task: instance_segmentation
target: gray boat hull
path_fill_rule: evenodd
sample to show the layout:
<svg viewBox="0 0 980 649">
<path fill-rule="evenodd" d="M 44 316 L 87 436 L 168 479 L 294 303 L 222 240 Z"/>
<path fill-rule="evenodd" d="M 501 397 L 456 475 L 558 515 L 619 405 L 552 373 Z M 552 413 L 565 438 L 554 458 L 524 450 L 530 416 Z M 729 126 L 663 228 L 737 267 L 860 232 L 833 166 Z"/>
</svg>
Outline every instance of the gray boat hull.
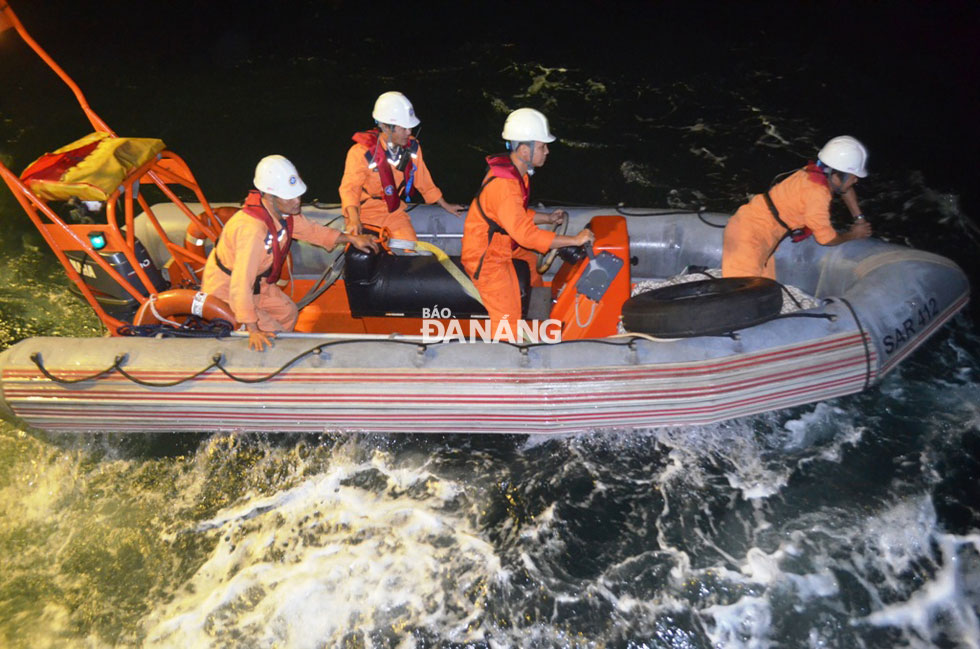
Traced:
<svg viewBox="0 0 980 649">
<path fill-rule="evenodd" d="M 968 302 L 969 284 L 962 270 L 947 258 L 871 239 L 824 248 L 811 240 L 796 244 L 784 243 L 776 254 L 778 278 L 818 298 L 820 307 L 739 331 L 737 336 L 655 340 L 629 336 L 528 346 L 477 342 L 424 343 L 416 339 L 301 335 L 280 337 L 271 351 L 249 352 L 245 339 L 31 338 L 0 353 L 0 389 L 6 414 L 34 427 L 54 431 L 339 431 L 557 433 L 702 424 L 826 399 L 864 390 L 882 377 Z M 633 282 L 671 276 L 690 264 L 719 267 L 725 215 L 661 213 L 656 216 L 627 215 Z M 462 222 L 437 208 L 421 206 L 411 215 L 421 238 L 435 243 L 451 254 L 458 254 Z M 296 246 L 293 273 L 315 276 L 333 256 L 319 248 Z M 584 226 L 593 215 L 615 213 L 614 208 L 571 209 L 570 232 Z M 160 266 L 167 260 L 147 232 L 136 231 Z M 304 213 L 325 223 L 337 217 L 337 209 L 304 208 Z M 180 235 L 187 223 L 182 215 L 157 215 Z"/>
</svg>

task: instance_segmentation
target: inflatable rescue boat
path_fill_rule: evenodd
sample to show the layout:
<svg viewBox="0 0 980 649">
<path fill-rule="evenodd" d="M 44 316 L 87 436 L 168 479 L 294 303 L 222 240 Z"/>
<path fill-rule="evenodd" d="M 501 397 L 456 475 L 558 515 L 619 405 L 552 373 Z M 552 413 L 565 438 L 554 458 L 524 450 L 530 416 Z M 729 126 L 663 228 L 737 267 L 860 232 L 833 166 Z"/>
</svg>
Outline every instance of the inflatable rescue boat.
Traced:
<svg viewBox="0 0 980 649">
<path fill-rule="evenodd" d="M 27 35 L 7 4 L 0 14 L 72 89 L 95 132 L 41 157 L 18 175 L 0 161 L 0 175 L 63 266 L 74 292 L 91 306 L 110 334 L 102 338 L 30 338 L 0 352 L 0 411 L 26 425 L 50 431 L 338 431 L 551 433 L 700 424 L 852 394 L 872 386 L 966 304 L 970 288 L 963 271 L 947 258 L 871 239 L 823 248 L 811 240 L 781 245 L 775 255 L 779 280 L 813 297 L 785 312 L 782 285 L 758 278 L 717 279 L 704 269 L 719 268 L 726 214 L 567 207 L 569 232 L 588 226 L 597 236 L 592 249 L 569 249 L 531 269 L 525 261 L 514 262 L 521 282 L 524 327 L 516 332 L 488 332 L 485 310 L 458 262 L 463 222 L 436 207 L 418 206 L 411 213 L 421 244 L 412 249 L 379 233 L 384 250 L 375 254 L 294 244 L 282 288 L 302 306 L 295 333 L 278 336 L 270 351 L 250 351 L 226 303 L 198 291 L 205 260 L 235 205 L 210 205 L 184 161 L 157 139 L 120 137 L 92 111 L 78 87 Z M 337 207 L 306 205 L 303 214 L 328 226 L 342 223 Z M 642 290 L 681 274 L 694 281 Z M 151 204 L 149 195 L 169 201 Z"/>
<path fill-rule="evenodd" d="M 710 291 L 717 281 L 708 279 L 629 297 L 634 284 L 675 276 L 688 266 L 719 267 L 725 214 L 569 208 L 571 232 L 588 225 L 597 233 L 593 255 L 570 256 L 544 276 L 548 287 L 531 287 L 523 276 L 528 315 L 533 322 L 558 321 L 557 333 L 540 330 L 543 342 L 487 342 L 467 325 L 480 322 L 480 306 L 447 271 L 437 255 L 367 254 L 294 245 L 290 283 L 297 299 L 322 280 L 324 269 L 342 269 L 333 283 L 301 311 L 298 333 L 278 337 L 272 350 L 250 352 L 244 337 L 200 338 L 117 336 L 92 339 L 34 338 L 22 341 L 0 354 L 0 387 L 7 412 L 32 426 L 53 431 L 355 431 L 548 433 L 701 424 L 859 392 L 877 381 L 966 304 L 970 286 L 960 268 L 943 257 L 871 239 L 825 248 L 811 241 L 782 245 L 776 254 L 778 277 L 816 298 L 817 306 L 782 315 L 755 308 L 771 296 L 754 285 Z M 462 222 L 437 208 L 419 206 L 411 214 L 421 239 L 448 253 L 448 263 L 458 262 Z M 171 282 L 174 261 L 146 214 L 134 223 L 142 255 L 136 259 L 148 276 Z M 77 264 L 115 319 L 133 318 L 148 301 L 107 294 L 110 278 L 90 259 Z M 180 242 L 191 222 L 178 208 L 152 208 L 160 225 Z M 674 331 L 620 332 L 625 304 L 642 327 L 649 319 Z M 340 210 L 305 207 L 304 215 L 327 224 L 336 220 Z M 636 306 L 643 297 L 687 287 L 687 292 Z M 766 320 L 750 326 L 735 325 L 745 315 Z M 451 321 L 462 321 L 461 335 L 451 335 Z M 187 301 L 166 317 L 192 311 Z M 597 266 L 596 260 L 611 257 L 620 262 Z M 133 275 L 125 262 L 120 274 Z"/>
</svg>

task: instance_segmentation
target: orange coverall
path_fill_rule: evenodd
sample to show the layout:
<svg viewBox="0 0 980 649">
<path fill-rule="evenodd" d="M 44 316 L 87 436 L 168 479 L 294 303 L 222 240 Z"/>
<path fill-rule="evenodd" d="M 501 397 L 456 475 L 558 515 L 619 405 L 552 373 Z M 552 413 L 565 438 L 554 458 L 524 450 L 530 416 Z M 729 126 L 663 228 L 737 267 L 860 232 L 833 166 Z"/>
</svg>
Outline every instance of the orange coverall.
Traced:
<svg viewBox="0 0 980 649">
<path fill-rule="evenodd" d="M 766 277 L 775 280 L 775 263 L 772 253 L 787 232 L 774 217 L 763 195 L 754 196 L 748 203 L 740 207 L 725 227 L 723 242 L 722 273 L 723 277 Z M 832 193 L 823 179 L 801 169 L 773 187 L 769 193 L 781 219 L 792 229 L 809 227 L 818 243 L 825 245 L 836 237 L 837 233 L 831 224 L 829 209 Z"/>
<path fill-rule="evenodd" d="M 461 262 L 479 292 L 490 319 L 491 334 L 496 331 L 500 320 L 509 320 L 513 332 L 517 330 L 517 321 L 522 317 L 519 281 L 512 263 L 513 258 L 527 258 L 527 253 L 516 246 L 543 253 L 548 252 L 556 233 L 538 228 L 534 223 L 535 210 L 525 208 L 521 186 L 517 180 L 498 177 L 486 184 L 481 194 L 470 205 L 464 225 Z M 495 234 L 488 248 L 488 226 L 477 206 L 478 200 L 487 216 L 505 230 L 507 234 Z M 473 277 L 482 256 L 483 260 L 479 278 Z M 525 173 L 523 180 L 526 185 L 528 178 Z"/>
<path fill-rule="evenodd" d="M 382 195 L 382 183 L 377 169 L 369 169 L 366 157 L 369 148 L 356 142 L 348 151 L 345 164 L 345 170 L 339 189 L 343 209 L 352 206 L 360 206 L 360 216 L 362 224 L 387 227 L 390 231 L 392 238 L 415 241 L 417 237 L 403 200 L 395 212 L 389 212 Z M 423 158 L 421 146 L 419 146 L 416 157 L 413 162 L 416 167 L 413 186 L 418 190 L 427 204 L 437 202 L 443 195 L 440 189 L 434 184 Z M 392 167 L 396 187 L 400 186 L 404 178 L 404 173 Z M 382 150 L 386 148 L 387 141 L 383 134 L 379 136 Z M 386 159 L 378 164 L 387 164 Z"/>
<path fill-rule="evenodd" d="M 217 245 L 208 257 L 201 290 L 228 302 L 239 324 L 255 322 L 262 331 L 292 331 L 299 316 L 297 306 L 276 284 L 270 284 L 263 278 L 260 282 L 260 293 L 252 294 L 256 277 L 272 266 L 274 257 L 268 242 L 269 231 L 264 223 L 240 210 L 231 217 L 222 232 Z M 293 216 L 293 238 L 306 241 L 331 250 L 342 232 L 315 223 L 298 214 Z M 216 253 L 224 266 L 233 270 L 230 276 L 217 266 Z"/>
</svg>

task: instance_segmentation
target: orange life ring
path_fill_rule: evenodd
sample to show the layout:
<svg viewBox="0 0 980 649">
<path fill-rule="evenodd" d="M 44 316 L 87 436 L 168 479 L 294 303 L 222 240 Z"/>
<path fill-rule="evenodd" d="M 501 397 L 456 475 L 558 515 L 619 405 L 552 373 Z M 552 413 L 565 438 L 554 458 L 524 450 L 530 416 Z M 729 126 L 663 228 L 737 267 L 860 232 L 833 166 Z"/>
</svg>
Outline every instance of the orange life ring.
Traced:
<svg viewBox="0 0 980 649">
<path fill-rule="evenodd" d="M 220 319 L 230 322 L 233 328 L 237 328 L 237 323 L 230 307 L 225 301 L 206 293 L 189 289 L 172 289 L 151 296 L 139 309 L 133 319 L 133 325 L 137 326 L 158 324 L 175 317 L 195 315 L 209 321 Z"/>
</svg>

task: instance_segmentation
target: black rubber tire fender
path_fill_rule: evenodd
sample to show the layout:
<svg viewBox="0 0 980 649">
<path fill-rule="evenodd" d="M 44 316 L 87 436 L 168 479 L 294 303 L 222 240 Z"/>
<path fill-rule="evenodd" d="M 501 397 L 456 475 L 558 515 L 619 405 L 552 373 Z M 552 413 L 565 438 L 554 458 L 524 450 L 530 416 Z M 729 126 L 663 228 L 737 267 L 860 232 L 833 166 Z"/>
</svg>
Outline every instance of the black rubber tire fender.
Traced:
<svg viewBox="0 0 980 649">
<path fill-rule="evenodd" d="M 623 323 L 627 331 L 643 333 L 659 337 L 673 338 L 723 334 L 763 323 L 779 315 L 782 305 L 781 285 L 774 280 L 757 277 L 736 277 L 703 280 L 663 287 L 639 294 L 626 301 L 622 309 Z"/>
</svg>

